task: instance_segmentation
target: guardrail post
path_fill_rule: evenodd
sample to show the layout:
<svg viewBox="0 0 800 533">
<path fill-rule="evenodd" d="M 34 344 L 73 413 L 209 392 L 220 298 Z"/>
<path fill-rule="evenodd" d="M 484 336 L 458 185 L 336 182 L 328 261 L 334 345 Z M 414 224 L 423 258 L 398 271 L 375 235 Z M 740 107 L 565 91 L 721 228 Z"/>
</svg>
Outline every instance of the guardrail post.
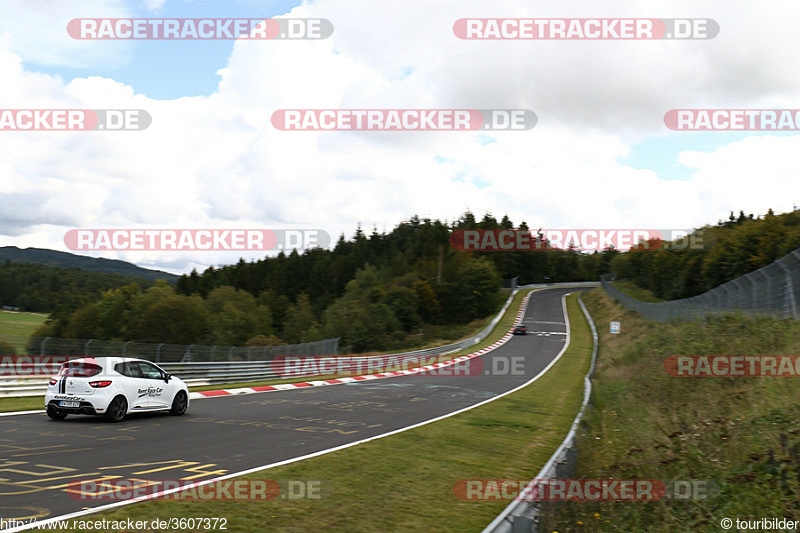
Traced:
<svg viewBox="0 0 800 533">
<path fill-rule="evenodd" d="M 191 349 L 196 345 L 193 344 L 189 345 L 186 352 L 182 358 L 181 361 L 182 362 L 192 361 L 192 358 Z"/>
<path fill-rule="evenodd" d="M 156 353 L 156 363 L 159 363 L 160 361 L 160 355 L 161 347 L 166 343 L 161 343 L 157 346 Z"/>
<path fill-rule="evenodd" d="M 40 355 L 43 356 L 45 355 L 45 347 L 47 342 L 50 338 L 51 337 L 47 337 L 45 338 L 44 338 L 41 344 L 40 351 Z"/>
<path fill-rule="evenodd" d="M 125 357 L 127 352 L 127 347 L 132 341 L 129 340 L 124 343 L 122 352 L 122 356 Z"/>
<path fill-rule="evenodd" d="M 84 349 L 86 357 L 87 356 L 89 356 L 89 348 L 90 344 L 96 339 L 89 339 L 86 344 Z"/>
<path fill-rule="evenodd" d="M 209 356 L 209 361 L 212 362 L 214 361 L 214 355 L 215 349 L 218 347 L 215 345 L 211 347 L 211 350 Z"/>
</svg>

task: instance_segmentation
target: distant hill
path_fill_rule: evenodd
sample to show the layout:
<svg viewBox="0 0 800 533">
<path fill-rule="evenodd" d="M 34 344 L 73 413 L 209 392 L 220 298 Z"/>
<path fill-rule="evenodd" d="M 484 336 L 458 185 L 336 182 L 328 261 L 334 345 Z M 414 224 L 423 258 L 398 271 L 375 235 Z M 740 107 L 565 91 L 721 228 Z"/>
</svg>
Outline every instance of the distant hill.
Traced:
<svg viewBox="0 0 800 533">
<path fill-rule="evenodd" d="M 0 247 L 0 263 L 9 260 L 13 263 L 31 263 L 63 268 L 77 268 L 88 271 L 112 274 L 120 274 L 126 276 L 149 280 L 164 279 L 171 283 L 177 282 L 178 276 L 162 271 L 147 269 L 125 261 L 83 256 L 55 250 L 32 248 L 21 249 L 14 246 Z"/>
</svg>

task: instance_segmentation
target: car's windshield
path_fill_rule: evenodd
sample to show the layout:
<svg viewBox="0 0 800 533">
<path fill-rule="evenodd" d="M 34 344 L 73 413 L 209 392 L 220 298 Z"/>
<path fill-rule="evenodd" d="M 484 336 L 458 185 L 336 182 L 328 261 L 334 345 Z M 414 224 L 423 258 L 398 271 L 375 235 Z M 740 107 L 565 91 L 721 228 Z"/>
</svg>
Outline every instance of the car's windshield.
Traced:
<svg viewBox="0 0 800 533">
<path fill-rule="evenodd" d="M 99 365 L 92 363 L 69 362 L 64 364 L 60 370 L 59 376 L 78 377 L 91 377 L 100 373 L 103 369 Z"/>
</svg>

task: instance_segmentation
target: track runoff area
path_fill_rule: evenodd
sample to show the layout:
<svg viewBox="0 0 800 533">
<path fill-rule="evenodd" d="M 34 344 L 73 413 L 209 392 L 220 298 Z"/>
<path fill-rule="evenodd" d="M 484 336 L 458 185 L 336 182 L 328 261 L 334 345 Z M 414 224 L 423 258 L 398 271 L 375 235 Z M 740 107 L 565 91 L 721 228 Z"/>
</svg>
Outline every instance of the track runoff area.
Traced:
<svg viewBox="0 0 800 533">
<path fill-rule="evenodd" d="M 444 369 L 373 380 L 351 381 L 332 386 L 304 387 L 260 393 L 227 395 L 193 400 L 186 415 L 179 417 L 150 413 L 129 415 L 121 424 L 109 424 L 96 417 L 72 416 L 63 421 L 51 421 L 43 412 L 0 417 L 0 514 L 2 530 L 20 531 L 71 519 L 93 519 L 89 514 L 152 498 L 169 499 L 195 488 L 197 499 L 284 497 L 287 492 L 310 492 L 320 487 L 280 487 L 270 483 L 235 485 L 234 477 L 324 454 L 427 424 L 478 406 L 520 389 L 536 378 L 565 351 L 570 337 L 565 297 L 579 288 L 553 288 L 530 292 L 520 322 L 526 326 L 528 334 L 510 337 L 500 346 L 471 360 L 467 371 L 454 372 Z"/>
</svg>

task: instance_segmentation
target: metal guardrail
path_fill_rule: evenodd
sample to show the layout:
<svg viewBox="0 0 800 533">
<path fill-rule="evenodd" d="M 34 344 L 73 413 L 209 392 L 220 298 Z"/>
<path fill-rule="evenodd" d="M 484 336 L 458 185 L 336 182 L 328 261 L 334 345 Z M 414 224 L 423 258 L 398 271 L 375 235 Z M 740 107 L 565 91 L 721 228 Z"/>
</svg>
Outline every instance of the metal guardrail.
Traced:
<svg viewBox="0 0 800 533">
<path fill-rule="evenodd" d="M 404 355 L 444 355 L 456 352 L 470 347 L 479 343 L 487 337 L 499 322 L 510 305 L 514 297 L 520 290 L 538 288 L 569 287 L 596 286 L 600 286 L 600 282 L 571 282 L 544 284 L 530 284 L 522 286 L 516 286 L 515 282 L 516 278 L 512 278 L 514 281 L 514 288 L 500 311 L 485 328 L 473 337 L 454 343 L 442 346 L 420 350 L 391 354 L 395 356 Z"/>
<path fill-rule="evenodd" d="M 82 356 L 89 352 L 92 356 L 112 355 L 144 358 L 156 362 L 166 370 L 181 378 L 191 386 L 195 386 L 254 381 L 268 381 L 283 378 L 272 371 L 271 361 L 274 357 L 300 355 L 331 355 L 336 352 L 320 352 L 321 347 L 330 341 L 335 341 L 338 348 L 339 338 L 297 345 L 265 347 L 219 347 L 218 354 L 227 353 L 226 357 L 236 357 L 243 360 L 227 360 L 223 361 L 203 360 L 208 353 L 214 358 L 214 347 L 204 346 L 180 346 L 168 351 L 152 351 L 158 344 L 132 343 L 67 339 L 58 339 L 73 342 L 60 346 L 67 350 L 62 353 L 51 351 L 57 344 L 50 341 L 44 343 L 41 355 L 71 355 Z M 401 356 L 421 356 L 446 355 L 473 346 L 485 339 L 500 321 L 518 291 L 522 289 L 574 286 L 597 286 L 600 282 L 578 282 L 574 283 L 534 284 L 518 287 L 510 294 L 503 307 L 490 323 L 477 334 L 467 339 L 446 345 L 421 350 L 382 355 L 365 356 L 367 369 L 373 360 L 383 367 L 389 358 Z M 45 394 L 48 375 L 26 377 L 12 376 L 0 376 L 0 397 L 34 396 Z M 169 357 L 147 357 L 148 353 L 159 355 L 170 353 Z M 134 348 L 144 345 L 145 354 Z M 253 357 L 263 357 L 259 360 L 247 359 Z"/>
<path fill-rule="evenodd" d="M 567 479 L 574 476 L 574 470 L 577 458 L 577 451 L 575 437 L 579 424 L 590 401 L 592 390 L 591 378 L 595 369 L 598 346 L 598 334 L 594 323 L 580 296 L 579 301 L 580 307 L 590 326 L 593 338 L 592 358 L 590 368 L 584 378 L 584 398 L 580 409 L 574 420 L 566 437 L 529 485 L 519 494 L 535 494 L 531 486 L 535 480 L 556 479 Z M 537 533 L 537 519 L 540 514 L 542 501 L 516 500 L 510 503 L 481 533 Z"/>
<path fill-rule="evenodd" d="M 157 363 L 184 362 L 252 361 L 267 360 L 277 356 L 294 355 L 332 355 L 338 353 L 340 337 L 291 345 L 261 346 L 180 345 L 161 343 L 144 343 L 129 341 L 112 341 L 96 339 L 68 339 L 47 337 L 43 338 L 34 337 L 27 342 L 29 355 L 88 356 L 117 356 L 143 358 Z"/>
<path fill-rule="evenodd" d="M 0 376 L 0 398 L 5 397 L 39 396 L 45 393 L 47 385 L 47 381 L 50 376 L 40 375 L 36 376 L 27 376 L 23 377 L 11 376 Z"/>
<path fill-rule="evenodd" d="M 131 357 L 137 357 L 153 360 L 169 372 L 179 377 L 191 386 L 195 386 L 252 381 L 268 381 L 282 378 L 274 373 L 271 364 L 273 357 L 299 355 L 332 355 L 332 353 L 316 353 L 310 350 L 293 349 L 289 346 L 265 347 L 243 347 L 237 348 L 239 356 L 249 349 L 248 358 L 256 348 L 255 356 L 261 355 L 265 359 L 258 361 L 249 361 L 203 362 L 187 361 L 185 354 L 192 354 L 191 347 L 181 346 L 184 355 L 178 361 L 166 362 L 136 354 L 136 350 L 115 351 L 107 355 L 120 355 L 124 353 Z M 479 343 L 493 330 L 511 303 L 518 289 L 512 292 L 501 310 L 483 330 L 473 337 L 451 344 L 420 350 L 383 355 L 363 356 L 366 362 L 365 367 L 369 369 L 371 360 L 379 364 L 375 366 L 383 366 L 389 358 L 401 356 L 428 356 L 449 354 Z M 24 377 L 0 376 L 0 396 L 31 396 L 45 394 L 47 375 Z M 59 355 L 74 355 L 68 352 L 78 351 L 77 355 L 82 355 L 89 350 L 80 351 L 78 347 L 83 346 L 91 347 L 92 343 L 85 340 L 78 340 L 66 346 L 68 353 L 59 353 Z M 262 348 L 275 349 L 267 356 L 263 356 Z M 106 355 L 103 351 L 92 355 Z M 338 337 L 336 341 L 338 347 Z"/>
<path fill-rule="evenodd" d="M 519 289 L 514 289 L 509 296 L 498 314 L 493 318 L 491 322 L 476 335 L 467 339 L 446 345 L 419 350 L 388 354 L 390 356 L 436 355 L 444 355 L 456 352 L 479 343 L 491 332 L 500 320 L 508 308 Z"/>
<path fill-rule="evenodd" d="M 194 345 L 171 345 L 163 343 L 142 343 L 85 339 L 34 338 L 27 346 L 36 346 L 36 357 L 49 355 L 82 357 L 121 356 L 141 358 L 153 361 L 185 381 L 191 386 L 198 386 L 247 381 L 266 381 L 280 378 L 272 372 L 270 361 L 276 357 L 299 355 L 329 355 L 338 353 L 339 338 L 291 345 L 238 347 Z M 0 375 L 0 397 L 16 397 L 44 395 L 51 374 L 24 376 Z M 0 340 L 8 340 L 10 336 L 3 336 Z"/>
<path fill-rule="evenodd" d="M 232 362 L 206 362 L 160 363 L 161 367 L 185 381 L 190 386 L 200 386 L 234 382 L 265 381 L 281 378 L 276 376 L 271 367 L 271 361 L 234 361 Z M 12 397 L 35 396 L 44 395 L 50 374 L 40 374 L 28 376 L 0 376 L 0 397 Z"/>
<path fill-rule="evenodd" d="M 790 318 L 798 320 L 800 313 L 800 247 L 785 256 L 766 266 L 732 280 L 694 297 L 657 303 L 639 301 L 623 293 L 611 285 L 612 274 L 607 274 L 601 277 L 602 286 L 607 293 L 628 309 L 637 312 L 647 319 L 662 322 L 667 322 L 674 319 L 687 320 L 704 317 L 710 314 L 729 312 L 743 312 L 753 314 L 764 314 L 783 319 Z"/>
</svg>

